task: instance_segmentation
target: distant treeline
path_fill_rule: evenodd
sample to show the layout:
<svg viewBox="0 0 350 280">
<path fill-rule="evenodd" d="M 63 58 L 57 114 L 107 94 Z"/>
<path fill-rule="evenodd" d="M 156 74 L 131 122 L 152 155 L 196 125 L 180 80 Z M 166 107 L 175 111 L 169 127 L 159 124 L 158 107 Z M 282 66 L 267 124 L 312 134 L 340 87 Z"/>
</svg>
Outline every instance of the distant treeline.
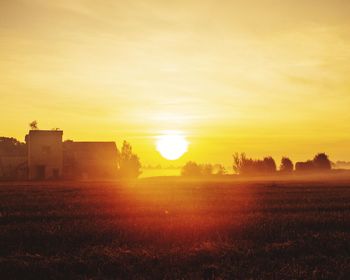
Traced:
<svg viewBox="0 0 350 280">
<path fill-rule="evenodd" d="M 16 139 L 12 137 L 0 137 L 0 156 L 26 156 L 27 152 L 27 150 L 26 143 L 21 142 Z"/>
<path fill-rule="evenodd" d="M 233 153 L 233 164 L 232 166 L 234 173 L 241 175 L 265 175 L 278 173 L 281 174 L 289 174 L 293 172 L 318 172 L 331 170 L 332 164 L 328 156 L 324 153 L 317 154 L 312 160 L 308 160 L 304 162 L 296 162 L 295 165 L 289 157 L 283 157 L 278 169 L 276 162 L 271 156 L 265 157 L 262 159 L 256 159 L 248 158 L 245 153 Z M 184 165 L 181 171 L 182 176 L 191 177 L 217 175 L 223 175 L 227 173 L 226 169 L 222 165 L 218 164 L 214 165 L 210 164 L 198 164 L 192 161 L 190 161 Z"/>
</svg>

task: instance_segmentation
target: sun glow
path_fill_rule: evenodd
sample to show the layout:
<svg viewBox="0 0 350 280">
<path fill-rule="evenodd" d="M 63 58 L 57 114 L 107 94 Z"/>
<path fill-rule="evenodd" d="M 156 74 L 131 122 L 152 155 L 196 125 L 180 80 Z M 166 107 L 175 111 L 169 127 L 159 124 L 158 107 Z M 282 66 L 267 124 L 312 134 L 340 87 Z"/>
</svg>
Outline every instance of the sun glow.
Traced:
<svg viewBox="0 0 350 280">
<path fill-rule="evenodd" d="M 177 132 L 169 131 L 168 131 L 164 133 L 164 134 L 157 137 L 158 138 L 156 143 L 157 151 L 165 158 L 169 160 L 175 160 L 180 158 L 183 154 L 187 152 L 188 146 L 188 142 L 184 136 Z"/>
</svg>

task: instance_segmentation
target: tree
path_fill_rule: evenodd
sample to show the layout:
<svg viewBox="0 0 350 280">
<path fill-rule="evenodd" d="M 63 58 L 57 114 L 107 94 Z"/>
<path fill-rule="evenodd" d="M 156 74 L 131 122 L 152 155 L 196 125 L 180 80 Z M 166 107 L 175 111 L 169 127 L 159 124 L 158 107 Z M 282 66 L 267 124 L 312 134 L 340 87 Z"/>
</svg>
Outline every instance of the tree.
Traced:
<svg viewBox="0 0 350 280">
<path fill-rule="evenodd" d="M 264 173 L 272 173 L 276 172 L 276 165 L 275 160 L 271 157 L 265 157 L 263 160 L 262 164 L 262 168 L 261 168 Z"/>
<path fill-rule="evenodd" d="M 330 170 L 331 168 L 331 161 L 329 159 L 328 155 L 327 155 L 324 153 L 320 153 L 316 155 L 313 160 L 314 168 L 317 170 Z"/>
<path fill-rule="evenodd" d="M 219 164 L 214 165 L 212 164 L 197 164 L 197 163 L 193 161 L 189 161 L 182 167 L 181 171 L 181 175 L 185 177 L 193 177 L 208 176 L 219 175 L 223 175 L 227 172 L 226 171 L 223 165 Z"/>
<path fill-rule="evenodd" d="M 122 177 L 129 178 L 137 178 L 141 173 L 141 164 L 138 156 L 132 152 L 132 148 L 131 144 L 124 140 L 123 144 L 121 152 L 120 152 L 118 157 L 119 161 L 119 171 Z"/>
<path fill-rule="evenodd" d="M 280 170 L 282 172 L 286 173 L 293 172 L 294 167 L 293 163 L 289 158 L 285 157 L 283 157 L 281 161 Z"/>
<path fill-rule="evenodd" d="M 313 161 L 309 160 L 305 162 L 297 162 L 295 165 L 295 170 L 298 171 L 305 172 L 309 172 L 314 170 L 314 165 Z"/>
<path fill-rule="evenodd" d="M 0 137 L 0 155 L 11 156 L 25 156 L 27 151 L 27 149 L 26 144 L 21 142 L 14 138 L 6 137 Z"/>
<path fill-rule="evenodd" d="M 248 175 L 255 174 L 261 174 L 272 173 L 276 171 L 276 164 L 273 158 L 271 157 L 266 157 L 262 160 L 256 159 L 258 160 L 254 160 L 246 157 L 245 153 L 234 153 L 233 156 L 233 169 L 235 173 L 240 174 Z"/>
<path fill-rule="evenodd" d="M 213 165 L 211 164 L 202 164 L 204 165 L 200 165 L 201 173 L 204 176 L 208 176 L 213 175 Z"/>
<path fill-rule="evenodd" d="M 240 153 L 237 152 L 233 154 L 233 169 L 235 173 L 240 174 L 242 173 L 244 166 L 247 162 L 247 159 L 245 153 L 238 154 Z"/>
<path fill-rule="evenodd" d="M 295 164 L 296 171 L 309 171 L 307 172 L 314 171 L 320 171 L 331 170 L 332 166 L 332 164 L 328 157 L 329 156 L 324 153 L 320 153 L 316 155 L 313 160 L 309 160 L 305 162 L 299 162 Z"/>
<path fill-rule="evenodd" d="M 227 172 L 225 168 L 222 164 L 215 164 L 213 168 L 214 170 L 214 174 L 217 175 L 225 175 Z"/>
<path fill-rule="evenodd" d="M 181 175 L 185 177 L 197 177 L 201 176 L 202 173 L 201 166 L 196 163 L 197 162 L 189 161 L 182 167 L 181 171 Z"/>
<path fill-rule="evenodd" d="M 38 122 L 35 120 L 30 123 L 29 124 L 31 130 L 37 130 L 38 128 Z"/>
<path fill-rule="evenodd" d="M 0 179 L 13 179 L 20 178 L 21 174 L 25 174 L 25 159 L 27 152 L 27 148 L 26 144 L 21 142 L 14 138 L 6 137 L 0 137 Z M 21 159 L 17 161 L 10 160 L 10 161 L 5 160 L 1 160 L 2 157 L 12 157 Z"/>
</svg>

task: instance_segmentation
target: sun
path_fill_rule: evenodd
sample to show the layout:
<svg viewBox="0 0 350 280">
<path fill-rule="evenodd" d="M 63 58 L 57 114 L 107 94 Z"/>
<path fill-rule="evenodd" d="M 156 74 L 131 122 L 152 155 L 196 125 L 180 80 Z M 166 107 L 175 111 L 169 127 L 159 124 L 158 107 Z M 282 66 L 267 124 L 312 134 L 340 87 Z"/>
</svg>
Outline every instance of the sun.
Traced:
<svg viewBox="0 0 350 280">
<path fill-rule="evenodd" d="M 188 146 L 188 142 L 184 136 L 180 133 L 171 131 L 167 131 L 162 135 L 158 136 L 156 144 L 157 150 L 163 157 L 169 160 L 175 160 L 180 158 L 183 154 L 187 152 Z"/>
</svg>

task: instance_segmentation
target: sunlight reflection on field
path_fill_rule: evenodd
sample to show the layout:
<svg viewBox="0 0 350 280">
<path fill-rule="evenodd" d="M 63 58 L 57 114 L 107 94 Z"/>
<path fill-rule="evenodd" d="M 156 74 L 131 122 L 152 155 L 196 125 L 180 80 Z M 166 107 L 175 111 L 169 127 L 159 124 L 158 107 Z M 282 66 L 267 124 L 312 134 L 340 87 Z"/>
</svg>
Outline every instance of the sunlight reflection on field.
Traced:
<svg viewBox="0 0 350 280">
<path fill-rule="evenodd" d="M 179 178 L 172 180 L 158 178 L 156 179 L 146 179 L 139 182 L 128 190 L 128 199 L 131 207 L 139 213 L 147 213 L 147 217 L 142 215 L 142 219 L 135 218 L 135 231 L 139 227 L 147 226 L 149 232 L 154 231 L 158 239 L 161 235 L 166 239 L 170 239 L 174 236 L 184 238 L 189 237 L 201 240 L 219 233 L 223 234 L 227 231 L 237 230 L 244 224 L 248 224 L 247 215 L 255 201 L 254 188 L 247 188 L 247 184 L 239 184 L 233 188 L 231 184 L 226 182 L 206 182 L 199 180 L 184 180 Z"/>
</svg>

